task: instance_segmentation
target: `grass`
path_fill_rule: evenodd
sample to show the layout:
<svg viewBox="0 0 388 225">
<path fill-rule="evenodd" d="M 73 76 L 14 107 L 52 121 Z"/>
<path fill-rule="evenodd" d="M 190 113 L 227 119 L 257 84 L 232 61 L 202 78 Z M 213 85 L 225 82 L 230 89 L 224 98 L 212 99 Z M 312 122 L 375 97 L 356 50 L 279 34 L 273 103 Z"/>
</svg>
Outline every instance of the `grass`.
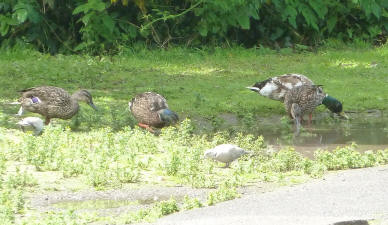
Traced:
<svg viewBox="0 0 388 225">
<path fill-rule="evenodd" d="M 275 182 L 281 184 L 299 183 L 311 178 L 319 178 L 328 170 L 369 167 L 388 163 L 388 150 L 360 153 L 354 150 L 356 145 L 339 148 L 332 151 L 316 151 L 314 157 L 309 159 L 289 147 L 278 151 L 269 151 L 262 137 L 251 134 L 245 129 L 241 132 L 215 131 L 204 133 L 196 133 L 197 118 L 207 118 L 215 127 L 222 123 L 217 116 L 223 113 L 233 113 L 249 127 L 256 116 L 264 117 L 273 114 L 284 114 L 284 109 L 281 103 L 260 97 L 244 88 L 255 82 L 276 75 L 293 72 L 307 75 L 318 84 L 323 84 L 328 93 L 343 101 L 346 110 L 387 109 L 388 91 L 384 84 L 388 82 L 386 75 L 388 48 L 344 48 L 337 50 L 328 47 L 315 52 L 291 53 L 288 48 L 277 52 L 266 49 L 244 49 L 240 48 L 199 50 L 175 48 L 168 51 L 135 49 L 123 51 L 121 55 L 96 57 L 86 56 L 43 55 L 34 51 L 16 50 L 0 53 L 0 95 L 2 106 L 0 114 L 0 220 L 5 224 L 85 224 L 93 222 L 120 224 L 150 221 L 173 212 L 211 205 L 240 196 L 238 187 L 259 182 Z M 29 133 L 21 133 L 13 123 L 17 120 L 11 115 L 17 112 L 17 107 L 5 103 L 15 101 L 18 97 L 17 90 L 38 85 L 53 85 L 62 87 L 72 92 L 80 88 L 90 89 L 100 110 L 96 113 L 83 104 L 81 112 L 70 121 L 54 120 L 41 136 L 36 137 Z M 59 211 L 41 211 L 32 208 L 26 197 L 42 192 L 49 194 L 59 191 L 98 190 L 133 188 L 141 188 L 148 185 L 171 186 L 181 185 L 212 190 L 203 200 L 186 196 L 181 200 L 173 198 L 151 204 L 147 208 L 117 216 L 101 215 L 80 210 L 94 210 L 136 205 L 135 201 L 90 200 L 74 203 L 58 203 Z M 168 99 L 171 109 L 177 111 L 182 120 L 177 126 L 163 129 L 158 137 L 133 126 L 135 122 L 127 108 L 127 103 L 135 94 L 144 91 L 157 91 Z M 233 143 L 254 153 L 249 156 L 245 156 L 232 164 L 232 169 L 220 169 L 221 165 L 204 158 L 202 153 L 207 149 L 223 143 Z M 291 129 L 286 129 L 284 135 L 289 137 Z M 376 61 L 376 68 L 369 65 Z M 285 126 L 291 126 L 284 121 Z"/>
<path fill-rule="evenodd" d="M 384 84 L 388 82 L 387 73 L 388 47 L 357 49 L 353 48 L 337 50 L 328 48 L 313 52 L 291 53 L 285 50 L 277 52 L 266 49 L 246 49 L 238 48 L 226 49 L 216 48 L 208 50 L 194 50 L 177 48 L 166 51 L 162 50 L 147 51 L 142 49 L 124 52 L 120 55 L 111 57 L 107 56 L 96 57 L 86 56 L 43 55 L 36 52 L 17 51 L 0 53 L 0 83 L 0 95 L 3 101 L 15 100 L 19 97 L 17 91 L 31 86 L 48 85 L 60 86 L 71 92 L 83 87 L 90 90 L 102 110 L 97 119 L 89 115 L 90 125 L 97 127 L 122 127 L 132 120 L 127 115 L 127 103 L 135 94 L 146 91 L 155 91 L 165 96 L 168 100 L 170 107 L 182 116 L 211 118 L 225 112 L 237 114 L 243 117 L 251 114 L 265 116 L 284 113 L 284 108 L 281 103 L 258 96 L 246 88 L 255 82 L 286 73 L 299 73 L 307 75 L 316 83 L 324 85 L 325 91 L 343 102 L 345 110 L 387 109 L 388 91 Z M 376 67 L 370 66 L 371 63 L 377 63 Z M 102 116 L 101 123 L 96 123 Z"/>
</svg>

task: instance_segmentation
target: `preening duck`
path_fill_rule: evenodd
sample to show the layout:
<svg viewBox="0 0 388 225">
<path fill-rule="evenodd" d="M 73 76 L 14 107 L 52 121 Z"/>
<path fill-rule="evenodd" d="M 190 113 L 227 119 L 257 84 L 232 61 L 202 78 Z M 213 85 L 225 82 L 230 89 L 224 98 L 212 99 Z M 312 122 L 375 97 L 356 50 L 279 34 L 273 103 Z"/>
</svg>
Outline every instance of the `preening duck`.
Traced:
<svg viewBox="0 0 388 225">
<path fill-rule="evenodd" d="M 290 117 L 294 119 L 297 129 L 296 133 L 299 134 L 301 120 L 303 120 L 303 115 L 307 113 L 309 114 L 309 124 L 311 123 L 312 113 L 318 105 L 322 104 L 323 100 L 326 96 L 321 86 L 317 85 L 302 85 L 294 88 L 287 92 L 284 99 L 284 103 L 286 110 Z"/>
<path fill-rule="evenodd" d="M 169 109 L 167 102 L 165 98 L 159 94 L 152 92 L 147 92 L 136 95 L 129 103 L 129 108 L 132 113 L 137 121 L 139 126 L 145 128 L 150 131 L 153 132 L 151 127 L 160 128 L 174 124 L 178 122 L 179 118 L 177 114 Z"/>
<path fill-rule="evenodd" d="M 276 100 L 283 102 L 286 94 L 290 89 L 304 85 L 314 85 L 313 81 L 307 77 L 301 74 L 297 74 L 289 73 L 291 74 L 286 74 L 270 78 L 266 80 L 260 82 L 256 82 L 252 87 L 246 87 L 249 89 L 263 96 L 267 97 L 271 99 Z M 327 94 L 321 103 L 326 106 L 330 111 L 344 118 L 347 118 L 343 111 L 343 107 L 341 102 L 333 97 L 328 95 Z"/>
</svg>

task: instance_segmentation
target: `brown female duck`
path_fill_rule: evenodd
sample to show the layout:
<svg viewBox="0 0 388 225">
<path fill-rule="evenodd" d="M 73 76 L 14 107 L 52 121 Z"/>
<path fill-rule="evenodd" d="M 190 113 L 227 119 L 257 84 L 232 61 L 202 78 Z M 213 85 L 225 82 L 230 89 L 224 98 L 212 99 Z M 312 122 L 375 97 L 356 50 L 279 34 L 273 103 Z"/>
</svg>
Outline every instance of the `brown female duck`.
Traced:
<svg viewBox="0 0 388 225">
<path fill-rule="evenodd" d="M 147 92 L 136 95 L 129 103 L 130 110 L 138 122 L 138 126 L 145 128 L 152 132 L 154 131 L 149 127 L 163 128 L 162 127 L 171 125 L 176 123 L 179 119 L 177 114 L 169 109 L 167 102 L 165 98 L 159 94 L 152 92 Z"/>
<path fill-rule="evenodd" d="M 39 87 L 35 87 L 27 89 L 20 91 L 22 96 L 19 100 L 21 107 L 18 113 L 19 117 L 23 114 L 25 110 L 32 112 L 37 113 L 45 117 L 45 125 L 49 124 L 51 118 L 69 119 L 73 117 L 79 110 L 79 106 L 78 102 L 81 101 L 85 102 L 90 105 L 93 109 L 97 110 L 97 109 L 93 102 L 91 94 L 86 90 L 80 90 L 71 95 L 63 89 L 58 87 L 48 86 L 43 86 Z"/>
</svg>

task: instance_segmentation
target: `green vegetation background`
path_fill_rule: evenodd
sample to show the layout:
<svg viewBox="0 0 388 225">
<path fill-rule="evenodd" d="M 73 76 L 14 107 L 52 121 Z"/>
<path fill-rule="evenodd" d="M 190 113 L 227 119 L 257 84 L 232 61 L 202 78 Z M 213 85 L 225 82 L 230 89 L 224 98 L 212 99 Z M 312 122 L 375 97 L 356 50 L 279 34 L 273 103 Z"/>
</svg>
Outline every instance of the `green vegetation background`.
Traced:
<svg viewBox="0 0 388 225">
<path fill-rule="evenodd" d="M 388 0 L 346 0 L 342 1 L 332 0 L 323 1 L 319 0 L 203 0 L 137 0 L 131 1 L 123 0 L 3 0 L 0 3 L 0 42 L 4 48 L 22 43 L 29 43 L 42 52 L 58 53 L 68 53 L 85 52 L 96 54 L 108 53 L 113 54 L 119 52 L 123 47 L 141 43 L 166 48 L 176 44 L 180 45 L 198 47 L 205 45 L 215 45 L 236 43 L 249 47 L 259 46 L 286 47 L 294 47 L 300 45 L 314 46 L 329 38 L 334 38 L 345 41 L 353 41 L 357 39 L 373 41 L 377 44 L 385 43 L 388 27 Z"/>
</svg>

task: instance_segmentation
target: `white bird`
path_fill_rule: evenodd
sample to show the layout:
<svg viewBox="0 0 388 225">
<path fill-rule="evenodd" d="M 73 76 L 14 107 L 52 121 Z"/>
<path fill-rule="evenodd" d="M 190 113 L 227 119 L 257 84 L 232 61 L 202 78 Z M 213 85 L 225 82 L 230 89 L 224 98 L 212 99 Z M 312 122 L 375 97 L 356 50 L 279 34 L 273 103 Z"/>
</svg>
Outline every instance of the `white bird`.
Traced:
<svg viewBox="0 0 388 225">
<path fill-rule="evenodd" d="M 23 131 L 24 132 L 25 132 L 25 128 L 30 127 L 34 129 L 34 135 L 38 135 L 42 132 L 43 128 L 43 121 L 41 118 L 35 117 L 26 117 L 17 123 Z"/>
<path fill-rule="evenodd" d="M 205 151 L 204 156 L 215 160 L 221 162 L 226 163 L 225 168 L 229 167 L 229 164 L 240 157 L 241 156 L 247 154 L 249 154 L 249 152 L 235 145 L 229 144 L 221 144 L 212 149 L 209 149 Z"/>
</svg>

